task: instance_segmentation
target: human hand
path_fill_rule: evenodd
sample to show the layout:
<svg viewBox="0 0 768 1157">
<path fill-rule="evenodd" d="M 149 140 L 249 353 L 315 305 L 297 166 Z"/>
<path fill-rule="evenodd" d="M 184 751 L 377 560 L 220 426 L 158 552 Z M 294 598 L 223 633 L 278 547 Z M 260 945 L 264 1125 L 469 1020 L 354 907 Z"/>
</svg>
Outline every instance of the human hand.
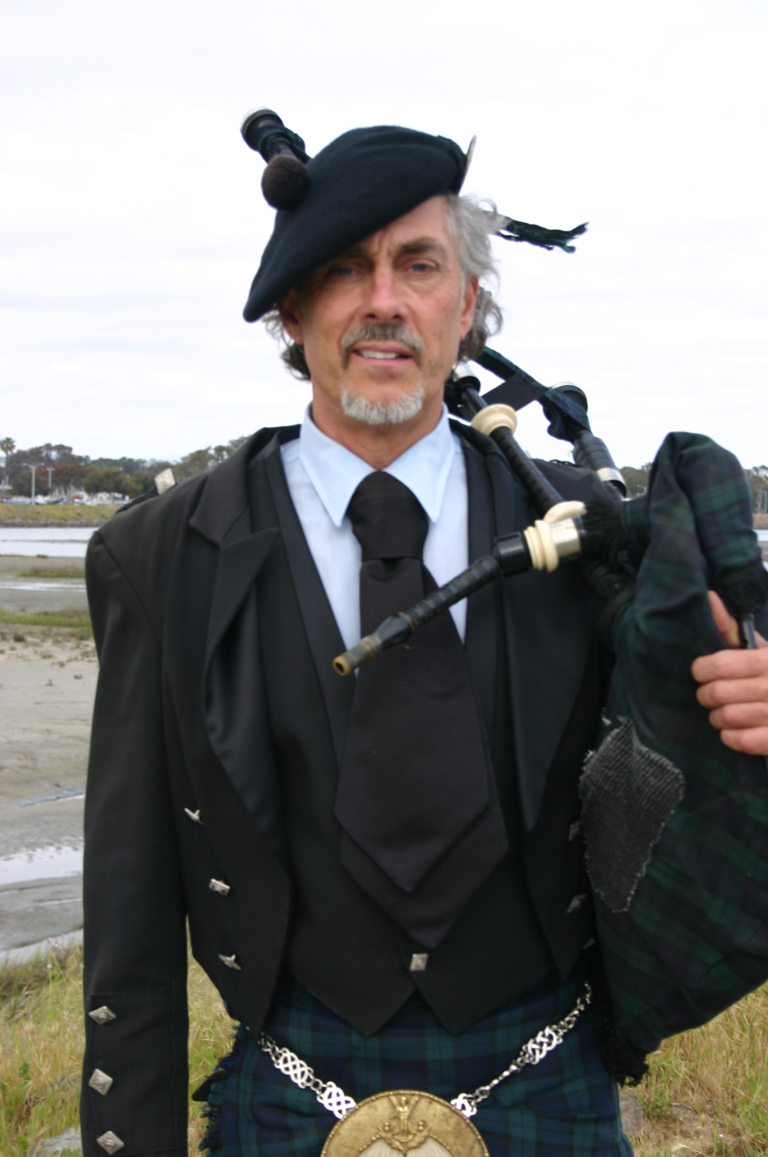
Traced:
<svg viewBox="0 0 768 1157">
<path fill-rule="evenodd" d="M 728 612 L 719 596 L 710 590 L 709 595 L 711 613 L 727 649 L 697 658 L 692 664 L 691 673 L 698 683 L 697 698 L 700 704 L 709 710 L 710 723 L 720 732 L 722 742 L 734 750 L 749 754 L 768 755 L 768 642 L 757 634 L 757 650 L 741 650 L 737 622 Z"/>
</svg>

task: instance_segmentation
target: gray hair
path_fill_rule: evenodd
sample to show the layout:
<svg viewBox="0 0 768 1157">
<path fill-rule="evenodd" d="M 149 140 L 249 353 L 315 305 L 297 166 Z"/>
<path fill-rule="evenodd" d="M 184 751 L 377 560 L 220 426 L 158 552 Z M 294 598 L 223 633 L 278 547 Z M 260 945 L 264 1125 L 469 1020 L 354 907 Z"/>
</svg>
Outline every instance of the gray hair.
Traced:
<svg viewBox="0 0 768 1157">
<path fill-rule="evenodd" d="M 490 290 L 481 283 L 485 280 L 495 283 L 497 279 L 496 264 L 492 253 L 490 239 L 504 220 L 492 202 L 481 202 L 471 197 L 452 194 L 446 196 L 449 212 L 449 231 L 456 247 L 463 278 L 477 278 L 480 283 L 473 322 L 468 334 L 460 343 L 457 360 L 465 361 L 479 356 L 491 335 L 499 331 L 502 325 L 502 312 Z M 285 330 L 278 309 L 273 309 L 264 315 L 263 320 L 268 333 L 284 345 L 280 356 L 293 376 L 309 381 L 311 377 L 302 346 L 290 340 Z"/>
</svg>

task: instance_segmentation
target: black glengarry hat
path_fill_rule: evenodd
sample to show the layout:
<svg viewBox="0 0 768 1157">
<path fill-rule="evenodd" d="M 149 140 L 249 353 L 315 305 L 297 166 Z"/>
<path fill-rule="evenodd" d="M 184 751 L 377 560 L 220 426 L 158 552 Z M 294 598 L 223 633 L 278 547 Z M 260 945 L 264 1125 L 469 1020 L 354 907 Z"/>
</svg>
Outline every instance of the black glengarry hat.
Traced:
<svg viewBox="0 0 768 1157">
<path fill-rule="evenodd" d="M 450 139 L 395 126 L 378 126 L 352 130 L 337 138 L 306 164 L 306 183 L 295 207 L 278 209 L 273 232 L 264 252 L 242 316 L 248 321 L 256 321 L 311 272 L 366 237 L 394 221 L 435 195 L 459 192 L 467 167 L 467 159 L 458 145 Z"/>
</svg>

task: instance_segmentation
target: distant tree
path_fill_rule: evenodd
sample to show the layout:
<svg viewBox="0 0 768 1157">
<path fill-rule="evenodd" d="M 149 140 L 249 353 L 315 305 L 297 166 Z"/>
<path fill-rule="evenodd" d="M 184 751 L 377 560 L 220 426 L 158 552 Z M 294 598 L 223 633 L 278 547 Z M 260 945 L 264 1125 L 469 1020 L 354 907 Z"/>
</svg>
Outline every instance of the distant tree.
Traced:
<svg viewBox="0 0 768 1157">
<path fill-rule="evenodd" d="M 211 469 L 231 456 L 246 439 L 246 435 L 231 440 L 226 444 L 220 444 L 213 447 L 208 447 L 191 452 L 172 465 L 173 472 L 178 482 L 195 476 Z"/>
<path fill-rule="evenodd" d="M 29 462 L 18 463 L 12 461 L 8 474 L 11 489 L 13 494 L 20 497 L 30 497 L 31 491 L 31 472 L 27 465 L 38 466 L 36 473 L 36 493 L 40 493 L 46 489 L 44 483 L 48 477 L 39 469 L 39 463 L 30 457 Z"/>
<path fill-rule="evenodd" d="M 69 494 L 83 490 L 85 478 L 88 474 L 90 467 L 81 463 L 57 463 L 52 476 L 53 489 Z"/>
<path fill-rule="evenodd" d="M 752 510 L 756 513 L 768 513 L 768 466 L 763 465 L 753 467 L 745 470 L 745 475 L 752 499 Z"/>
<path fill-rule="evenodd" d="M 9 457 L 15 449 L 15 442 L 13 438 L 9 437 L 0 438 L 0 451 L 2 451 L 5 457 L 3 484 L 3 493 L 4 495 L 9 487 L 8 462 Z"/>
<path fill-rule="evenodd" d="M 97 470 L 106 469 L 116 469 L 121 471 L 129 478 L 146 470 L 148 464 L 146 460 L 126 457 L 119 458 L 119 459 L 103 457 L 91 459 L 90 464 L 92 468 Z"/>
<path fill-rule="evenodd" d="M 621 471 L 627 484 L 627 496 L 631 498 L 642 495 L 647 489 L 652 464 L 648 463 L 643 466 L 638 468 L 627 466 L 621 467 Z"/>
<path fill-rule="evenodd" d="M 7 456 L 7 470 L 10 483 L 14 492 L 18 494 L 30 494 L 28 463 L 44 467 L 37 474 L 40 493 L 48 490 L 47 467 L 52 467 L 54 472 L 52 480 L 54 488 L 59 484 L 55 479 L 56 471 L 62 466 L 70 466 L 79 465 L 85 467 L 89 465 L 89 457 L 74 454 L 72 447 L 67 445 L 48 443 L 27 449 L 16 449 Z"/>
<path fill-rule="evenodd" d="M 141 494 L 151 490 L 154 485 L 154 480 L 156 476 L 164 470 L 173 467 L 169 461 L 161 460 L 151 460 L 145 464 L 145 468 L 131 476 L 131 482 L 136 488 L 136 493 Z"/>
<path fill-rule="evenodd" d="M 217 463 L 216 453 L 209 446 L 189 453 L 173 465 L 174 476 L 180 481 L 193 477 L 213 468 Z M 216 449 L 224 450 L 224 446 Z"/>
<path fill-rule="evenodd" d="M 135 488 L 132 482 L 123 471 L 115 468 L 107 468 L 103 469 L 91 469 L 85 477 L 83 485 L 87 493 L 92 494 L 102 493 L 117 494 L 127 497 L 133 496 Z"/>
<path fill-rule="evenodd" d="M 52 468 L 51 489 L 69 494 L 82 490 L 94 493 L 104 490 L 132 497 L 151 489 L 157 474 L 171 467 L 178 482 L 211 469 L 231 456 L 246 440 L 246 436 L 241 436 L 224 443 L 192 451 L 177 461 L 124 457 L 118 458 L 100 457 L 92 459 L 87 456 L 75 454 L 71 445 L 49 443 L 23 450 L 16 449 L 14 440 L 9 438 L 0 440 L 0 450 L 6 454 L 7 480 L 14 492 L 20 495 L 28 495 L 30 490 L 30 476 L 26 464 L 33 463 L 42 467 L 37 473 L 37 493 L 48 492 L 48 467 Z M 99 477 L 110 471 L 116 471 L 119 476 L 119 487 L 112 489 L 99 483 Z"/>
</svg>

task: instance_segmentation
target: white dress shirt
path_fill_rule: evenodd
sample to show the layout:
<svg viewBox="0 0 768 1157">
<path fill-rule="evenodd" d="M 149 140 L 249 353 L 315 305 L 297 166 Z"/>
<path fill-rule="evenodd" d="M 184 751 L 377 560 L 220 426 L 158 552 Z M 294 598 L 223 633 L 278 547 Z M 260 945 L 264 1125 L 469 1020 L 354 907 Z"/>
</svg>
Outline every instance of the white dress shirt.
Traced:
<svg viewBox="0 0 768 1157">
<path fill-rule="evenodd" d="M 358 484 L 375 469 L 345 447 L 324 435 L 314 423 L 308 406 L 299 437 L 281 447 L 288 488 L 346 648 L 350 648 L 360 640 L 359 580 L 362 552 L 345 511 Z M 428 516 L 429 522 L 423 561 L 440 587 L 468 566 L 468 523 L 466 469 L 460 440 L 450 429 L 446 406 L 435 430 L 412 446 L 386 468 L 415 494 Z M 466 621 L 466 599 L 450 608 L 460 636 L 464 640 Z"/>
</svg>

